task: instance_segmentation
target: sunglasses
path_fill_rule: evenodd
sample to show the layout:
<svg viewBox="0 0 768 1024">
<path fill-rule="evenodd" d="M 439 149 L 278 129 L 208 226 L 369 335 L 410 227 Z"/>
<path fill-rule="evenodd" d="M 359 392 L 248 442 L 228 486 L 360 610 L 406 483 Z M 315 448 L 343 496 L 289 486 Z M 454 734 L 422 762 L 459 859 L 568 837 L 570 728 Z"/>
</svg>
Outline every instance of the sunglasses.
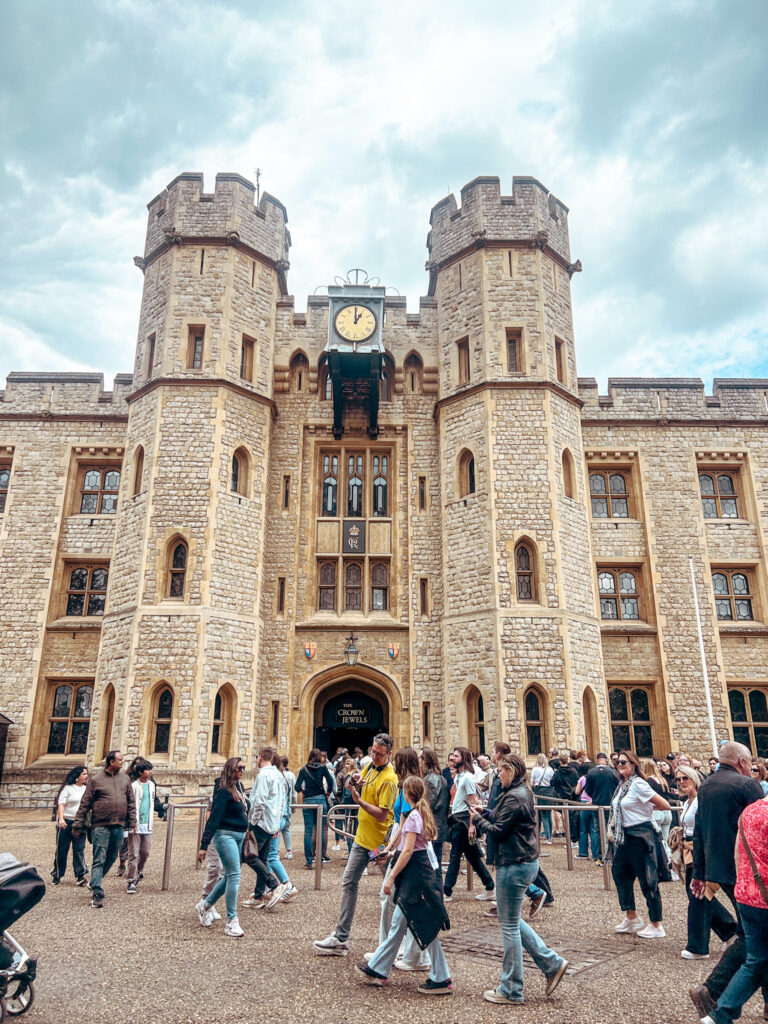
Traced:
<svg viewBox="0 0 768 1024">
<path fill-rule="evenodd" d="M 625 759 L 618 759 L 617 764 L 621 766 L 625 766 L 632 763 Z"/>
<path fill-rule="evenodd" d="M 244 765 L 237 765 L 235 770 L 238 771 L 244 771 L 246 766 Z"/>
<path fill-rule="evenodd" d="M 752 772 L 759 773 L 759 768 L 755 766 L 754 765 L 751 769 Z"/>
<path fill-rule="evenodd" d="M 675 776 L 675 781 L 680 782 L 687 782 L 691 781 L 688 777 L 684 776 Z"/>
</svg>

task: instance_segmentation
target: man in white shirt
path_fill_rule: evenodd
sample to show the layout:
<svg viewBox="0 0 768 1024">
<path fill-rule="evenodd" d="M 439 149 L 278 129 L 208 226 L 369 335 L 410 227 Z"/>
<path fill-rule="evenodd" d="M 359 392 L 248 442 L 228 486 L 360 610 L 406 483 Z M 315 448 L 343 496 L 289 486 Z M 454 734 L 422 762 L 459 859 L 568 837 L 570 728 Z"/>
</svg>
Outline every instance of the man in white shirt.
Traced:
<svg viewBox="0 0 768 1024">
<path fill-rule="evenodd" d="M 249 826 L 256 838 L 258 846 L 258 857 L 250 858 L 246 861 L 258 875 L 253 898 L 254 903 L 259 903 L 267 891 L 265 909 L 272 909 L 291 887 L 290 881 L 280 882 L 274 869 L 280 860 L 273 855 L 273 843 L 276 850 L 286 797 L 286 784 L 281 773 L 272 762 L 275 752 L 270 746 L 259 751 L 258 764 L 259 771 L 250 794 Z"/>
</svg>

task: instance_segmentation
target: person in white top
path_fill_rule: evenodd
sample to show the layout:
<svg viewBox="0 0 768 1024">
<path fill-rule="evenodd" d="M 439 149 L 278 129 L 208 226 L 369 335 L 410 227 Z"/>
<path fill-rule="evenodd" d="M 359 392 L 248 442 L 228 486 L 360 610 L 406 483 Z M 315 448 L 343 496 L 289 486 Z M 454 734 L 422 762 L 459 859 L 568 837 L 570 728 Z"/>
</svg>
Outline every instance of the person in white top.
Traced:
<svg viewBox="0 0 768 1024">
<path fill-rule="evenodd" d="M 548 763 L 544 754 L 540 752 L 537 756 L 536 766 L 531 770 L 531 786 L 538 804 L 548 796 L 555 796 L 551 786 L 554 770 Z M 545 844 L 552 845 L 552 810 L 539 809 L 540 824 L 545 837 Z"/>
<path fill-rule="evenodd" d="M 685 872 L 685 882 L 688 899 L 687 928 L 687 944 L 680 954 L 683 959 L 693 960 L 709 958 L 710 927 L 721 941 L 726 942 L 738 932 L 738 925 L 725 906 L 714 896 L 709 907 L 707 901 L 698 899 L 693 895 L 690 887 L 693 874 L 693 836 L 698 805 L 699 773 L 692 767 L 677 765 L 674 775 L 679 794 L 684 800 L 680 813 L 680 821 L 683 831 L 683 864 Z"/>
<path fill-rule="evenodd" d="M 138 884 L 144 877 L 144 869 L 151 850 L 151 839 L 153 828 L 156 785 L 152 777 L 152 764 L 147 760 L 140 757 L 134 763 L 136 778 L 131 784 L 135 802 L 137 826 L 136 831 L 126 837 L 128 844 L 127 871 L 128 882 L 126 892 L 130 894 L 135 894 Z"/>
<path fill-rule="evenodd" d="M 71 844 L 73 868 L 78 886 L 86 885 L 88 870 L 84 856 L 86 838 L 85 831 L 76 837 L 72 836 L 72 824 L 79 808 L 82 797 L 85 793 L 88 776 L 87 768 L 81 765 L 73 768 L 69 771 L 57 795 L 54 809 L 56 824 L 56 846 L 52 876 L 52 884 L 58 885 L 66 870 L 69 849 Z"/>
<path fill-rule="evenodd" d="M 626 917 L 615 929 L 618 933 L 635 933 L 642 938 L 660 938 L 666 935 L 662 925 L 662 904 L 659 889 L 656 849 L 656 835 L 652 821 L 652 809 L 670 809 L 669 803 L 652 789 L 645 780 L 637 754 L 623 749 L 616 763 L 621 782 L 613 799 L 608 829 L 609 850 L 607 856 L 612 862 L 612 874 L 617 890 L 620 906 Z M 634 886 L 635 878 L 639 881 L 647 905 L 650 922 L 647 926 L 636 916 Z"/>
<path fill-rule="evenodd" d="M 285 850 L 285 859 L 289 860 L 293 859 L 291 836 L 291 822 L 292 812 L 291 803 L 293 799 L 296 781 L 296 774 L 289 770 L 289 758 L 283 755 L 282 760 L 282 775 L 287 787 L 285 811 L 280 826 L 280 833 L 283 839 Z"/>
</svg>

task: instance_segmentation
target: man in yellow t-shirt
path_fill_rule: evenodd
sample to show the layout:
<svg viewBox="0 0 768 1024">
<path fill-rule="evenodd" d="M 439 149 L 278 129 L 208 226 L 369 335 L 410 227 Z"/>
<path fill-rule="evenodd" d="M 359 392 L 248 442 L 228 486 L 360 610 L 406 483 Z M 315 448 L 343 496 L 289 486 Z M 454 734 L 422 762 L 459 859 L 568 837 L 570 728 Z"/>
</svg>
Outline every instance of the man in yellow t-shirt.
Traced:
<svg viewBox="0 0 768 1024">
<path fill-rule="evenodd" d="M 339 919 L 333 932 L 326 939 L 314 941 L 315 952 L 320 955 L 346 956 L 348 952 L 348 938 L 355 911 L 359 882 L 366 867 L 372 863 L 369 853 L 383 843 L 393 820 L 393 809 L 398 791 L 398 778 L 389 760 L 393 744 L 391 736 L 383 733 L 375 736 L 371 750 L 371 762 L 362 772 L 354 776 L 355 787 L 351 790 L 353 800 L 359 806 L 357 831 L 342 880 L 342 895 Z"/>
</svg>

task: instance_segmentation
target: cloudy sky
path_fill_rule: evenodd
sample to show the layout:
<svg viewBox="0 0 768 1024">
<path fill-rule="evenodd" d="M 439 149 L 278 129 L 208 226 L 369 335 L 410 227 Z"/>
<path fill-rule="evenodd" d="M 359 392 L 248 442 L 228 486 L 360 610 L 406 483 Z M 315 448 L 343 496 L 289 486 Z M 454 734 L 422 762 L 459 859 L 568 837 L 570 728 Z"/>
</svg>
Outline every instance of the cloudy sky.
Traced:
<svg viewBox="0 0 768 1024">
<path fill-rule="evenodd" d="M 0 192 L 3 246 L 0 250 L 0 384 L 10 370 L 101 370 L 107 375 L 131 370 L 142 282 L 131 257 L 142 252 L 147 202 L 180 171 L 204 171 L 209 189 L 216 171 L 262 172 L 262 186 L 286 204 L 293 241 L 289 286 L 302 310 L 308 293 L 353 266 L 362 266 L 407 296 L 410 310 L 427 288 L 425 240 L 431 206 L 479 174 L 498 175 L 509 193 L 513 174 L 534 174 L 570 208 L 572 252 L 585 266 L 572 282 L 579 375 L 597 377 L 604 391 L 608 376 L 702 376 L 708 388 L 716 376 L 768 376 L 768 61 L 767 0 L 566 0 L 487 0 L 477 6 L 456 0 L 312 3 L 251 0 L 5 0 L 0 40 Z"/>
</svg>

